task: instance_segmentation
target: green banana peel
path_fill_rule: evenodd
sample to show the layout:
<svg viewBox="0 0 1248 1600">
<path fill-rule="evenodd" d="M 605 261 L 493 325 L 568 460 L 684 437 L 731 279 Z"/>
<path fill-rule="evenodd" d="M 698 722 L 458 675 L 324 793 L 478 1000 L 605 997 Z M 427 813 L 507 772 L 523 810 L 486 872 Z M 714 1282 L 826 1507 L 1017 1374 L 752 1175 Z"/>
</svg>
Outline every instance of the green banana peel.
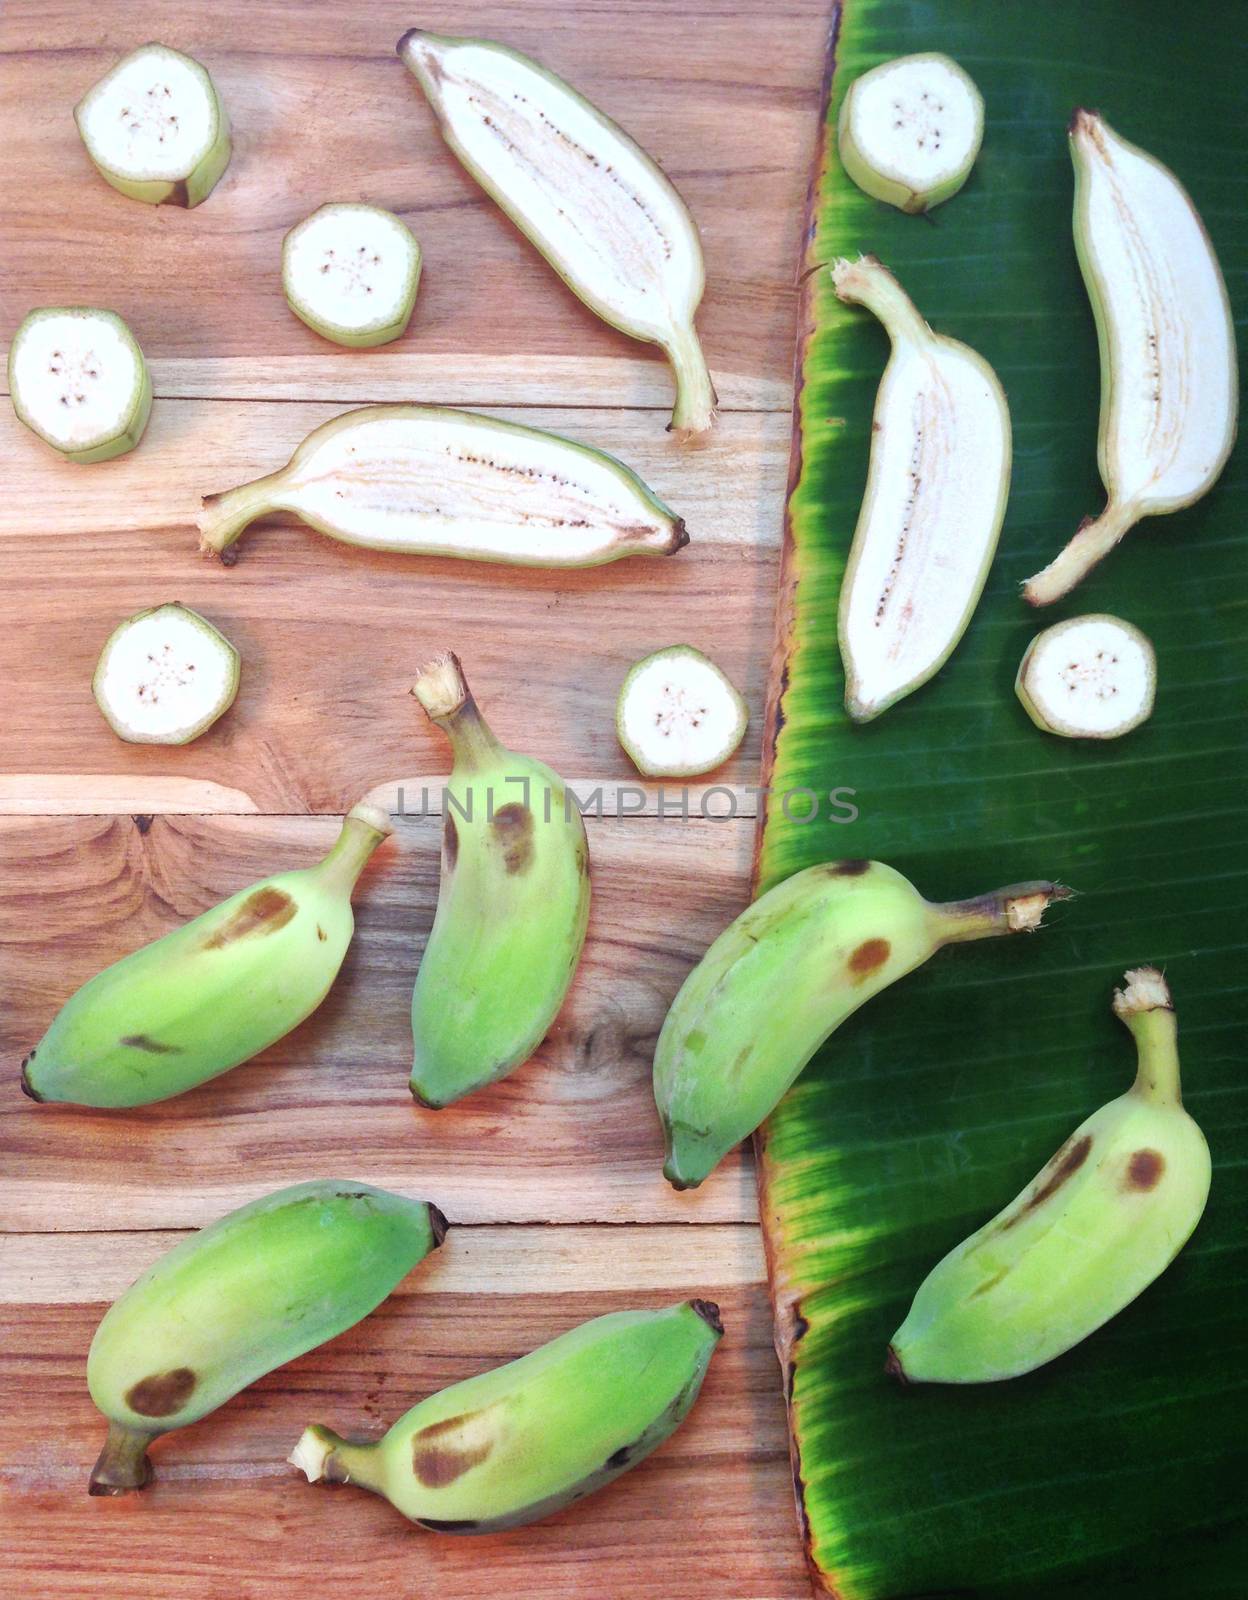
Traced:
<svg viewBox="0 0 1248 1600">
<path fill-rule="evenodd" d="M 407 1518 L 435 1531 L 464 1534 L 496 1532 L 529 1524 L 601 1488 L 635 1466 L 675 1431 L 693 1404 L 723 1330 L 715 1304 L 694 1299 L 661 1311 L 620 1311 L 587 1322 L 512 1363 L 455 1385 L 413 1407 L 375 1443 L 353 1444 L 319 1424 L 306 1429 L 289 1460 L 313 1482 L 350 1483 L 385 1497 Z"/>
<path fill-rule="evenodd" d="M 1168 987 L 1159 971 L 1147 968 L 1127 972 L 1125 988 L 1115 992 L 1114 1011 L 1131 1032 L 1138 1050 L 1138 1071 L 1132 1088 L 1088 1117 L 1018 1197 L 938 1263 L 920 1286 L 911 1310 L 890 1344 L 887 1369 L 904 1382 L 979 1383 L 1019 1377 L 1060 1356 L 1115 1316 L 1165 1270 L 1193 1233 L 1205 1209 L 1211 1181 L 1210 1152 L 1201 1129 L 1182 1106 L 1175 1015 Z"/>
<path fill-rule="evenodd" d="M 665 1176 L 679 1190 L 698 1186 L 724 1155 L 762 1124 L 821 1044 L 866 1001 L 928 960 L 941 946 L 1036 929 L 1047 906 L 1070 892 L 1048 881 L 1016 885 L 966 901 L 930 905 L 902 875 L 881 862 L 838 860 L 809 868 L 761 896 L 722 933 L 684 983 L 665 1019 L 654 1058 L 654 1091 L 666 1142 Z"/>
<path fill-rule="evenodd" d="M 235 1210 L 176 1246 L 151 1267 L 107 1312 L 92 1339 L 86 1375 L 92 1399 L 109 1423 L 108 1438 L 88 1484 L 92 1495 L 115 1495 L 142 1488 L 152 1477 L 146 1449 L 158 1436 L 203 1418 L 256 1379 L 344 1331 L 373 1310 L 420 1260 L 442 1243 L 447 1225 L 438 1208 L 359 1183 L 325 1178 L 283 1189 Z"/>
<path fill-rule="evenodd" d="M 587 927 L 590 902 L 589 850 L 580 810 L 561 779 L 541 762 L 502 747 L 486 724 L 468 687 L 458 658 L 448 651 L 425 667 L 413 690 L 429 717 L 450 738 L 454 762 L 447 793 L 438 906 L 414 986 L 411 1012 L 414 1052 L 410 1091 L 421 1106 L 439 1109 L 508 1074 L 534 1054 L 558 1012 L 575 975 Z"/>
<path fill-rule="evenodd" d="M 22 1088 L 31 1099 L 105 1108 L 130 1108 L 168 1099 L 235 1067 L 283 1037 L 319 1007 L 336 978 L 354 932 L 351 892 L 367 861 L 392 830 L 386 814 L 363 802 L 348 814 L 337 842 L 318 865 L 268 877 L 102 971 L 68 1000 L 22 1066 Z"/>
</svg>

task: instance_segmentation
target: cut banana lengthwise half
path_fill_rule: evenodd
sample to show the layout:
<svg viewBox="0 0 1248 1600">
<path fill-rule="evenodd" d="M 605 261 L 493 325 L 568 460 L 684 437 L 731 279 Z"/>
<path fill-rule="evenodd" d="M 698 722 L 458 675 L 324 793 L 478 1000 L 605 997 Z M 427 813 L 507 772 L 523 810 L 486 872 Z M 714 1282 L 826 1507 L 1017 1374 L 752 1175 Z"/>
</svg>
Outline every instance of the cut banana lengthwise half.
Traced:
<svg viewBox="0 0 1248 1600">
<path fill-rule="evenodd" d="M 908 213 L 923 212 L 951 197 L 964 185 L 979 152 L 983 131 L 983 100 L 975 84 L 960 66 L 942 53 L 908 55 L 883 63 L 855 79 L 843 100 L 838 123 L 838 149 L 845 169 L 861 190 Z"/>
<path fill-rule="evenodd" d="M 399 41 L 397 53 L 422 86 L 448 145 L 481 186 L 532 242 L 578 297 L 606 322 L 630 336 L 662 347 L 673 367 L 677 392 L 671 427 L 683 439 L 706 434 L 714 421 L 716 396 L 693 322 L 704 288 L 703 256 L 697 229 L 682 199 L 661 169 L 622 129 L 554 75 L 526 56 L 488 41 L 442 37 L 412 29 Z"/>
<path fill-rule="evenodd" d="M 1097 113 L 1079 109 L 1069 129 L 1075 174 L 1074 238 L 1097 326 L 1101 367 L 1101 402 L 1098 461 L 1109 503 L 1098 518 L 1086 520 L 1056 560 L 1024 585 L 1024 597 L 1035 606 L 1051 603 L 1069 593 L 1141 518 L 1186 508 L 1204 495 L 1219 477 L 1235 439 L 1238 403 L 1235 338 L 1226 288 L 1211 243 L 1193 203 L 1173 173 L 1113 131 Z"/>
<path fill-rule="evenodd" d="M 151 412 L 152 392 L 147 366 L 138 345 L 124 321 L 114 312 L 83 307 L 37 309 L 26 316 L 13 339 L 8 360 L 9 386 L 15 413 L 28 428 L 67 458 L 80 464 L 104 461 L 128 452 L 139 443 Z"/>
<path fill-rule="evenodd" d="M 668 555 L 689 542 L 684 525 L 631 470 L 611 456 L 549 433 L 463 411 L 410 405 L 358 409 L 326 423 L 306 437 L 284 469 L 237 488 L 205 497 L 200 522 L 201 546 L 207 554 L 223 554 L 251 522 L 273 511 L 292 511 L 313 528 L 343 542 L 399 553 L 447 556 L 543 567 L 589 567 L 632 555 Z"/>
<path fill-rule="evenodd" d="M 100 657 L 92 687 L 99 708 L 117 735 L 128 742 L 185 745 L 207 730 L 233 704 L 240 680 L 240 659 L 237 651 L 215 627 L 193 610 L 174 603 L 137 613 L 119 626 L 110 637 Z"/>
<path fill-rule="evenodd" d="M 660 1311 L 623 1311 L 595 1318 L 507 1365 L 457 1384 L 415 1405 L 376 1442 L 352 1443 L 319 1424 L 306 1429 L 288 1460 L 313 1482 L 350 1483 L 387 1498 L 404 1516 L 434 1531 L 461 1534 L 492 1533 L 533 1523 L 602 1488 L 639 1463 L 676 1430 L 692 1407 L 723 1332 L 717 1305 L 695 1299 Z"/>
<path fill-rule="evenodd" d="M 1016 693 L 1031 719 L 1040 729 L 1063 737 L 1103 739 L 1115 738 L 1137 727 L 1152 714 L 1156 678 L 1156 661 L 1152 644 L 1140 630 L 1110 615 L 1094 614 L 1069 619 L 1039 634 L 1028 646 L 1016 679 Z"/>
<path fill-rule="evenodd" d="M 1202 1130 L 1182 1106 L 1175 1016 L 1165 979 L 1155 968 L 1130 970 L 1112 1005 L 1135 1039 L 1139 1066 L 1133 1087 L 1085 1119 L 1026 1188 L 1000 1213 L 947 1255 L 927 1276 L 889 1349 L 888 1371 L 908 1382 L 979 1383 L 1015 1378 L 1049 1362 L 1090 1335 L 1130 1303 L 1169 1266 L 1201 1220 L 1210 1190 L 1211 1158 Z"/>
<path fill-rule="evenodd" d="M 97 169 L 112 186 L 129 197 L 149 203 L 194 207 L 207 197 L 227 167 L 231 152 L 228 120 L 210 75 L 196 60 L 160 44 L 151 42 L 126 56 L 90 90 L 75 109 L 75 119 L 86 149 Z"/>
<path fill-rule="evenodd" d="M 721 670 L 700 651 L 684 645 L 663 648 L 633 665 L 623 683 L 617 705 L 617 734 L 621 745 L 641 774 L 652 777 L 690 777 L 708 773 L 726 761 L 740 745 L 749 719 L 745 702 Z"/>
<path fill-rule="evenodd" d="M 394 214 L 366 204 L 332 203 L 322 206 L 285 235 L 282 257 L 282 282 L 287 303 L 296 316 L 328 340 L 352 348 L 372 347 L 396 340 L 406 329 L 415 301 L 421 269 L 421 250 L 412 232 Z"/>
<path fill-rule="evenodd" d="M 973 349 L 932 331 L 894 277 L 872 256 L 837 261 L 831 270 L 838 297 L 873 311 L 888 332 L 892 350 L 876 398 L 867 484 L 840 596 L 839 636 L 846 677 L 846 707 L 856 721 L 870 720 L 932 677 L 949 657 L 969 624 L 995 553 L 1006 505 L 1011 469 L 1011 430 L 1005 395 L 991 367 Z"/>
</svg>

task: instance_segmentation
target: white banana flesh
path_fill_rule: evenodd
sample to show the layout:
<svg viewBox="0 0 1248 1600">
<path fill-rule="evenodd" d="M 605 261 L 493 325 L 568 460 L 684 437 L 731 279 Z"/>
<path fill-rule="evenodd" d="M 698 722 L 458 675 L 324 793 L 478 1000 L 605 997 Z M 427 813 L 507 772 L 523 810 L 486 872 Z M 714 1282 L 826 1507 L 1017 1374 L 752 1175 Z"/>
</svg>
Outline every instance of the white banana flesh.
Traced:
<svg viewBox="0 0 1248 1600">
<path fill-rule="evenodd" d="M 397 404 L 359 409 L 324 424 L 305 439 L 284 469 L 237 488 L 205 497 L 200 521 L 201 545 L 206 554 L 224 555 L 251 522 L 274 511 L 287 511 L 334 539 L 380 551 L 448 556 L 544 567 L 589 567 L 632 555 L 668 555 L 689 542 L 684 525 L 633 472 L 613 457 L 549 433 L 459 410 Z"/>
<path fill-rule="evenodd" d="M 541 252 L 579 298 L 606 322 L 635 338 L 662 346 L 671 362 L 678 387 L 672 429 L 686 438 L 706 433 L 714 420 L 715 393 L 692 321 L 704 289 L 704 265 L 698 232 L 683 201 L 661 169 L 624 131 L 552 73 L 521 54 L 488 41 L 447 38 L 413 29 L 400 40 L 397 51 L 426 94 L 447 143 L 477 181 Z"/>
<path fill-rule="evenodd" d="M 335 343 L 354 348 L 372 347 L 393 341 L 404 332 L 413 310 L 421 268 L 421 250 L 413 234 L 398 217 L 372 205 L 330 202 L 296 225 L 284 238 L 282 258 L 283 289 L 291 311 L 315 331 Z"/>
<path fill-rule="evenodd" d="M 979 152 L 983 133 L 983 99 L 973 81 L 957 63 L 941 53 L 927 53 L 894 58 L 855 78 L 843 100 L 838 122 L 838 149 L 847 173 L 863 191 L 908 213 L 921 213 L 951 197 L 964 185 Z"/>
<path fill-rule="evenodd" d="M 80 135 L 96 168 L 111 185 L 127 196 L 154 204 L 169 203 L 191 208 L 206 198 L 227 167 L 231 152 L 228 121 L 211 77 L 198 61 L 163 45 L 151 43 L 125 57 L 85 95 L 74 112 Z"/>
<path fill-rule="evenodd" d="M 114 312 L 85 307 L 37 309 L 24 318 L 9 349 L 8 378 L 15 414 L 29 429 L 70 460 L 85 464 L 111 459 L 136 447 L 145 429 L 153 402 L 149 375 L 141 350 L 125 322 Z"/>
<path fill-rule="evenodd" d="M 1168 989 L 1159 971 L 1147 968 L 1126 973 L 1126 988 L 1115 993 L 1114 1008 L 1136 1039 L 1140 1062 L 1134 1087 L 1087 1118 L 1014 1201 L 939 1263 L 925 1280 L 890 1348 L 889 1371 L 908 1382 L 977 1383 L 1015 1378 L 1047 1363 L 1082 1341 L 1129 1304 L 1168 1267 L 1196 1228 L 1206 1206 L 1212 1172 L 1205 1136 L 1181 1103 L 1175 1019 Z"/>
<path fill-rule="evenodd" d="M 1238 403 L 1237 364 L 1233 324 L 1225 284 L 1207 232 L 1188 194 L 1171 171 L 1114 132 L 1099 114 L 1080 109 L 1071 123 L 1070 145 L 1076 180 L 1073 236 L 1097 325 L 1101 364 L 1101 409 L 1098 460 L 1109 503 L 1097 519 L 1087 519 L 1060 555 L 1023 587 L 1026 600 L 1038 606 L 1067 595 L 1141 518 L 1186 508 L 1206 493 L 1220 475 L 1235 439 Z"/>
<path fill-rule="evenodd" d="M 240 656 L 228 640 L 199 613 L 175 603 L 138 613 L 115 629 L 102 651 L 93 681 L 93 691 L 99 708 L 117 735 L 128 742 L 179 745 L 189 743 L 209 728 L 234 702 L 240 679 Z"/>
<path fill-rule="evenodd" d="M 1107 739 L 1120 736 L 1143 723 L 1152 713 L 1156 679 L 1156 659 L 1152 644 L 1140 630 L 1108 614 L 1096 614 L 1071 618 L 1039 634 L 1026 649 L 1016 680 L 1016 693 L 1034 723 L 1043 730 L 1063 737 Z"/>
<path fill-rule="evenodd" d="M 949 657 L 968 625 L 995 554 L 1008 493 L 1011 464 L 1010 420 L 1004 393 L 992 369 L 976 352 L 955 340 L 933 333 L 893 275 L 870 256 L 834 262 L 831 275 L 839 298 L 872 310 L 890 334 L 891 352 L 876 399 L 867 485 L 841 592 L 838 632 L 846 676 L 846 706 L 854 721 L 869 721 L 931 678 Z"/>
<path fill-rule="evenodd" d="M 708 773 L 730 758 L 742 741 L 749 717 L 745 702 L 722 671 L 699 650 L 683 645 L 667 647 L 637 662 L 627 674 L 617 701 L 617 735 L 624 750 L 644 777 L 690 777 Z"/>
</svg>

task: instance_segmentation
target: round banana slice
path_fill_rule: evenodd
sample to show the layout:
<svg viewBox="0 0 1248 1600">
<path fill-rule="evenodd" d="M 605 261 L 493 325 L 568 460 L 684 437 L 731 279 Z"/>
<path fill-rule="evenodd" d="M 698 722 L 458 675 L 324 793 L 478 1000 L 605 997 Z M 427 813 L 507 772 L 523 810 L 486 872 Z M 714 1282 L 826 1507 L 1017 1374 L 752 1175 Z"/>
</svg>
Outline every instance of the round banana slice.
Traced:
<svg viewBox="0 0 1248 1600">
<path fill-rule="evenodd" d="M 421 271 L 421 251 L 416 238 L 400 219 L 387 211 L 367 204 L 330 203 L 320 207 L 285 236 L 282 257 L 282 283 L 287 302 L 294 314 L 323 337 L 341 345 L 359 348 L 389 343 L 403 334 L 412 313 Z"/>
<path fill-rule="evenodd" d="M 1090 614 L 1062 621 L 1036 636 L 1026 650 L 1016 678 L 1016 693 L 1034 723 L 1045 731 L 1067 738 L 1113 739 L 1135 728 L 1147 719 L 1153 710 L 1156 674 L 1155 652 L 1149 639 L 1135 627 L 1108 614 Z"/>
<path fill-rule="evenodd" d="M 175 602 L 139 613 L 119 625 L 102 650 L 93 681 L 93 691 L 100 710 L 119 737 L 129 742 L 174 745 L 188 744 L 209 728 L 233 704 L 240 679 L 240 657 L 231 643 L 198 613 Z"/>
<path fill-rule="evenodd" d="M 26 315 L 11 344 L 8 367 L 10 393 L 17 418 L 54 448 L 75 462 L 86 463 L 106 460 L 133 449 L 143 434 L 151 409 L 152 395 L 148 370 L 139 347 L 125 322 L 114 312 L 82 307 L 37 309 Z"/>
<path fill-rule="evenodd" d="M 980 150 L 983 130 L 983 100 L 975 84 L 960 66 L 944 54 L 928 53 L 895 58 L 868 71 L 853 82 L 842 103 L 838 125 L 839 152 L 847 173 L 863 191 L 908 213 L 922 212 L 951 197 L 962 187 Z"/>
<path fill-rule="evenodd" d="M 715 664 L 691 646 L 677 645 L 655 652 L 633 665 L 623 682 L 617 705 L 617 734 L 621 745 L 642 775 L 654 777 L 693 777 L 709 772 L 727 760 L 740 745 L 748 722 L 748 710 L 742 697 Z"/>
<path fill-rule="evenodd" d="M 127 196 L 152 204 L 168 203 L 190 208 L 207 198 L 229 163 L 231 152 L 228 120 L 209 73 L 194 59 L 158 43 L 148 43 L 122 59 L 82 98 L 73 115 L 92 162 L 109 184 Z"/>
</svg>

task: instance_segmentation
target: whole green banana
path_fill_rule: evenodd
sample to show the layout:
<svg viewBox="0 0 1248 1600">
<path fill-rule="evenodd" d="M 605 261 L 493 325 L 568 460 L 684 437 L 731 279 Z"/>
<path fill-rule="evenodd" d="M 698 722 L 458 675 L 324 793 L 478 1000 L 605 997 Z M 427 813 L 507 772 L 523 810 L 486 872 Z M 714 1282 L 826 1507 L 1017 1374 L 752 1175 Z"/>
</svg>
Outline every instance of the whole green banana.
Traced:
<svg viewBox="0 0 1248 1600">
<path fill-rule="evenodd" d="M 532 1055 L 560 1009 L 576 969 L 586 932 L 590 898 L 588 846 L 581 814 L 560 778 L 542 763 L 504 748 L 486 725 L 467 686 L 458 658 L 449 652 L 437 658 L 421 674 L 412 690 L 429 716 L 451 739 L 454 761 L 448 789 L 437 912 L 415 983 L 412 1004 L 414 1055 L 410 1091 L 421 1105 L 440 1108 L 509 1073 Z"/>
<path fill-rule="evenodd" d="M 940 1261 L 924 1281 L 890 1347 L 888 1370 L 906 1382 L 976 1383 L 1012 1378 L 1033 1370 L 1069 1350 L 1117 1314 L 1166 1269 L 1195 1229 L 1205 1208 L 1212 1172 L 1204 1134 L 1181 1104 L 1176 1018 L 1162 974 L 1147 968 L 1127 972 L 1125 988 L 1114 995 L 1114 1009 L 1137 1041 L 1138 1071 L 1132 1088 L 1088 1117 L 1012 1203 Z"/>
<path fill-rule="evenodd" d="M 86 1371 L 92 1400 L 109 1422 L 108 1439 L 90 1478 L 90 1494 L 118 1494 L 143 1487 L 151 1475 L 146 1448 L 159 1435 L 202 1418 L 259 1377 L 344 1331 L 373 1310 L 414 1266 L 443 1241 L 447 1223 L 435 1206 L 345 1180 L 319 1180 L 280 1190 L 232 1212 L 181 1243 L 150 1268 L 105 1314 L 92 1341 Z"/>
<path fill-rule="evenodd" d="M 106 968 L 71 997 L 23 1065 L 22 1087 L 32 1099 L 108 1108 L 133 1107 L 167 1099 L 241 1064 L 285 1035 L 319 1007 L 334 982 L 355 928 L 350 895 L 364 865 L 392 828 L 384 812 L 362 803 L 348 814 L 336 844 L 318 865 L 277 875 L 243 890 L 183 926 Z"/>
<path fill-rule="evenodd" d="M 1034 929 L 1048 905 L 1068 892 L 1052 883 L 1025 883 L 962 902 L 929 905 L 900 873 L 879 862 L 844 860 L 820 864 L 798 873 L 759 898 L 720 935 L 680 989 L 661 1030 L 654 1061 L 654 1091 L 666 1138 L 665 1176 L 678 1189 L 697 1187 L 727 1152 L 760 1125 L 828 1036 L 867 1000 L 926 961 L 943 945 Z"/>
<path fill-rule="evenodd" d="M 715 1304 L 694 1299 L 658 1312 L 634 1311 L 605 1315 L 578 1327 L 512 1363 L 452 1386 L 413 1407 L 376 1443 L 352 1444 L 318 1424 L 306 1429 L 289 1460 L 313 1481 L 353 1483 L 386 1497 L 406 1517 L 438 1532 L 491 1533 L 533 1522 L 602 1487 L 639 1462 L 675 1431 L 693 1404 L 723 1330 Z"/>
</svg>

